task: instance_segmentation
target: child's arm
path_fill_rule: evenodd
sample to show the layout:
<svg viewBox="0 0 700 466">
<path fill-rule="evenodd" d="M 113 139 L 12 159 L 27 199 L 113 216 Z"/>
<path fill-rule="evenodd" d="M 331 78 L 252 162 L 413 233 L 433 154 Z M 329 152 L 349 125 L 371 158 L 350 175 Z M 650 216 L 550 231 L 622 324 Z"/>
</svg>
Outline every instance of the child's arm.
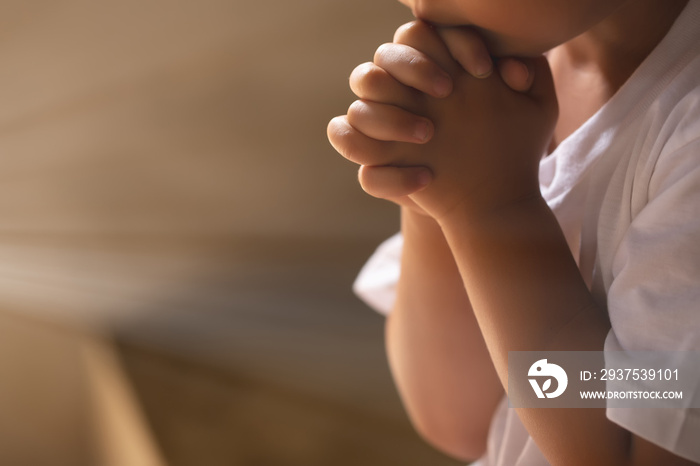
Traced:
<svg viewBox="0 0 700 466">
<path fill-rule="evenodd" d="M 433 172 L 432 184 L 409 197 L 423 210 L 437 220 L 453 253 L 480 329 L 503 387 L 508 388 L 507 360 L 509 351 L 559 350 L 568 351 L 601 350 L 610 326 L 606 313 L 596 306 L 580 274 L 555 217 L 539 193 L 537 168 L 556 120 L 556 103 L 550 75 L 545 59 L 535 60 L 535 83 L 527 96 L 514 93 L 495 76 L 485 80 L 476 80 L 461 73 L 453 74 L 455 89 L 449 98 L 440 100 L 428 99 L 422 111 L 435 122 L 435 135 L 431 141 L 410 154 L 403 163 L 417 163 L 421 159 Z M 693 464 L 637 437 L 606 418 L 605 409 L 518 409 L 518 414 L 534 440 L 553 465 L 614 465 Z"/>
<path fill-rule="evenodd" d="M 402 230 L 404 237 L 401 274 L 395 306 L 387 321 L 386 334 L 387 353 L 398 390 L 413 424 L 425 439 L 446 453 L 465 460 L 475 459 L 484 453 L 489 425 L 496 406 L 504 394 L 476 322 L 454 260 L 439 226 L 407 197 L 416 190 L 413 168 L 378 167 L 377 163 L 392 154 L 396 145 L 385 141 L 411 141 L 411 115 L 399 113 L 398 122 L 372 118 L 370 113 L 376 109 L 368 108 L 366 113 L 349 114 L 352 122 L 382 141 L 366 139 L 362 134 L 350 133 L 354 128 L 329 126 L 329 137 L 339 151 L 356 162 L 364 162 L 360 177 L 364 188 L 373 195 L 390 199 L 402 206 Z M 444 72 L 436 69 L 435 63 L 445 66 L 454 66 L 453 60 L 433 29 L 420 22 L 415 22 L 398 29 L 394 42 L 408 47 L 382 46 L 375 56 L 375 64 L 362 64 L 351 76 L 351 88 L 369 107 L 375 103 L 400 103 L 418 96 L 417 90 L 397 85 L 394 79 L 429 92 Z M 483 66 L 485 49 L 479 38 L 473 37 L 467 50 L 462 53 L 460 62 L 474 73 Z M 516 74 L 509 81 L 514 88 L 524 88 L 529 84 Z M 411 46 L 419 46 L 430 57 L 410 51 Z"/>
<path fill-rule="evenodd" d="M 395 315 L 400 316 L 388 323 L 388 347 L 396 379 L 408 408 L 429 420 L 429 411 L 445 413 L 429 403 L 431 386 L 421 382 L 415 374 L 426 374 L 434 360 L 443 361 L 442 340 L 427 340 L 419 350 L 406 344 L 410 336 L 425 337 L 416 327 L 409 332 L 410 317 L 428 318 L 451 306 L 457 287 L 442 288 L 440 270 L 455 280 L 458 274 L 449 272 L 446 250 L 429 230 L 444 232 L 474 306 L 473 312 L 503 386 L 507 388 L 507 352 L 513 350 L 601 350 L 610 326 L 605 313 L 595 307 L 553 215 L 538 193 L 537 166 L 547 142 L 556 115 L 552 87 L 545 61 L 539 59 L 535 73 L 538 81 L 527 97 L 510 92 L 494 77 L 482 83 L 456 74 L 456 92 L 449 98 L 440 101 L 416 98 L 404 106 L 431 119 L 437 129 L 429 142 L 422 146 L 393 144 L 377 158 L 392 175 L 401 171 L 394 166 L 429 166 L 433 175 L 430 185 L 420 191 L 403 190 L 414 203 L 413 214 L 404 208 L 403 226 L 407 241 Z M 603 409 L 520 410 L 519 415 L 535 440 L 553 465 L 600 464 L 622 465 L 693 464 L 635 436 L 608 420 Z M 467 301 L 427 322 L 452 337 L 446 317 L 464 317 Z M 382 193 L 381 181 L 389 185 L 401 176 L 376 177 L 369 190 Z M 452 375 L 438 379 L 437 384 L 465 385 L 465 379 Z M 462 367 L 472 367 L 480 361 L 457 361 L 453 355 L 463 351 L 451 349 L 447 358 Z M 451 418 L 448 412 L 437 425 L 446 426 L 445 419 L 454 420 L 452 429 L 459 430 L 461 413 Z M 414 213 L 423 211 L 437 219 L 441 230 Z M 456 331 L 456 346 L 463 349 L 465 326 Z M 466 323 L 458 318 L 452 322 L 457 326 Z M 442 387 L 447 400 L 451 389 Z M 473 320 L 468 334 L 476 331 Z"/>
<path fill-rule="evenodd" d="M 484 454 L 491 420 L 504 392 L 500 385 L 475 318 L 455 262 L 439 226 L 434 220 L 412 209 L 402 208 L 401 225 L 404 241 L 396 303 L 386 322 L 386 348 L 394 380 L 410 418 L 423 437 L 445 453 L 464 460 L 475 460 Z M 424 23 L 417 22 L 398 29 L 394 42 L 422 49 L 446 69 L 453 61 L 434 31 Z M 490 74 L 477 70 L 492 66 L 481 39 L 475 38 L 469 51 L 464 54 L 463 65 L 475 74 Z M 379 53 L 374 59 L 382 65 L 386 59 Z"/>
<path fill-rule="evenodd" d="M 397 288 L 397 300 L 386 324 L 386 348 L 393 376 L 404 405 L 417 431 L 429 442 L 444 452 L 462 460 L 472 460 L 481 457 L 485 451 L 489 426 L 496 407 L 504 395 L 467 296 L 454 259 L 440 228 L 434 220 L 403 207 L 401 226 L 404 242 L 401 264 L 401 275 Z"/>
</svg>

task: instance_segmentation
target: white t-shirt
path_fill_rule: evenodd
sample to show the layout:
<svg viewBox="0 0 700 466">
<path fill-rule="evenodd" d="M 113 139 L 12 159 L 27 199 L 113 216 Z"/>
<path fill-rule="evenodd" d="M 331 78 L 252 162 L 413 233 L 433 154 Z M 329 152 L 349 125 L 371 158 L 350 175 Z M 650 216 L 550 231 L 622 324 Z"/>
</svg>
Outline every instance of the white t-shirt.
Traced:
<svg viewBox="0 0 700 466">
<path fill-rule="evenodd" d="M 609 102 L 540 163 L 541 192 L 559 221 L 573 255 L 597 302 L 608 311 L 613 326 L 605 342 L 605 350 L 652 350 L 675 351 L 700 350 L 700 1 L 691 0 L 664 39 Z M 680 456 L 700 462 L 700 410 L 684 408 L 674 400 L 668 400 L 668 408 L 652 409 L 607 408 L 607 418 L 632 432 Z M 491 423 L 487 455 L 477 463 L 481 466 L 540 466 L 548 463 L 512 409 L 503 400 Z M 386 314 L 392 309 L 399 272 L 402 239 L 399 233 L 382 244 L 360 273 L 354 285 L 355 292 L 379 311 Z M 700 397 L 700 387 L 692 396 Z"/>
</svg>

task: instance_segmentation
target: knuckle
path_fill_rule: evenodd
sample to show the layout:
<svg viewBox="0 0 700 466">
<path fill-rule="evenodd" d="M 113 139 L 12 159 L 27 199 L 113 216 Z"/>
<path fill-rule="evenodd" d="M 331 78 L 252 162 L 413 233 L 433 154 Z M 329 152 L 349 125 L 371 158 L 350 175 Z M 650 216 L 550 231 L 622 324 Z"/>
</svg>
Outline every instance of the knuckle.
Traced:
<svg viewBox="0 0 700 466">
<path fill-rule="evenodd" d="M 351 125 L 355 122 L 362 119 L 367 117 L 369 110 L 369 108 L 367 104 L 361 100 L 355 100 L 349 107 L 347 112 L 347 116 L 348 120 Z"/>
<path fill-rule="evenodd" d="M 327 133 L 328 139 L 332 142 L 340 132 L 339 123 L 339 119 L 342 117 L 333 117 L 329 122 L 327 126 Z"/>
<path fill-rule="evenodd" d="M 332 119 L 327 128 L 328 139 L 334 148 L 342 155 L 347 158 L 350 154 L 354 154 L 356 145 L 353 141 L 354 139 L 351 128 L 346 122 L 345 117 L 337 117 Z"/>
<path fill-rule="evenodd" d="M 413 66 L 419 66 L 425 63 L 424 62 L 420 57 L 416 55 L 412 55 L 409 59 L 408 61 L 408 65 Z"/>
<path fill-rule="evenodd" d="M 373 59 L 374 63 L 381 63 L 385 60 L 390 58 L 392 56 L 395 44 L 391 43 L 384 43 L 379 46 L 376 50 Z"/>
<path fill-rule="evenodd" d="M 365 62 L 355 67 L 352 71 L 350 75 L 349 79 L 351 83 L 364 79 L 364 77 L 370 70 L 374 65 L 370 62 Z"/>
<path fill-rule="evenodd" d="M 358 171 L 358 181 L 362 189 L 368 194 L 374 197 L 381 197 L 379 190 L 372 175 L 372 168 L 365 166 L 361 166 Z"/>
<path fill-rule="evenodd" d="M 339 136 L 337 143 L 337 149 L 340 154 L 346 159 L 352 162 L 357 163 L 361 163 L 361 157 L 358 153 L 358 147 L 356 142 L 352 135 L 346 133 Z"/>
<path fill-rule="evenodd" d="M 429 25 L 422 21 L 417 20 L 405 24 L 399 27 L 396 31 L 394 37 L 394 42 L 402 44 L 409 44 L 421 39 L 430 31 Z"/>
<path fill-rule="evenodd" d="M 351 88 L 358 96 L 362 98 L 373 93 L 381 88 L 387 77 L 386 71 L 370 62 L 357 67 L 351 76 Z"/>
<path fill-rule="evenodd" d="M 327 126 L 327 136 L 329 141 L 334 148 L 340 153 L 343 144 L 343 140 L 346 135 L 347 131 L 341 121 L 340 121 L 342 117 L 336 117 L 331 120 Z"/>
<path fill-rule="evenodd" d="M 346 131 L 339 137 L 338 146 L 338 152 L 346 159 L 354 163 L 361 164 L 365 164 L 370 162 L 372 158 L 372 154 L 368 152 L 368 148 L 362 143 L 361 136 L 351 131 Z"/>
<path fill-rule="evenodd" d="M 343 138 L 343 142 L 341 145 L 342 151 L 340 152 L 343 157 L 350 161 L 354 163 L 362 163 L 362 155 L 358 149 L 356 142 L 353 137 L 347 137 Z"/>
<path fill-rule="evenodd" d="M 374 66 L 367 69 L 363 77 L 363 85 L 366 89 L 371 90 L 380 88 L 385 81 L 387 77 L 386 71 L 378 67 Z"/>
</svg>

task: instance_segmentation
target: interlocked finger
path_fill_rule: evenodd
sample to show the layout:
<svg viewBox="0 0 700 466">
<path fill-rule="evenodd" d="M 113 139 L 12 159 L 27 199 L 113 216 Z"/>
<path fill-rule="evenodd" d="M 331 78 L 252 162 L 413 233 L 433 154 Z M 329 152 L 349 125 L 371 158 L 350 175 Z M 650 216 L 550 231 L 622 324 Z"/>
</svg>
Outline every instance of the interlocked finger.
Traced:
<svg viewBox="0 0 700 466">
<path fill-rule="evenodd" d="M 430 182 L 432 178 L 432 173 L 428 168 L 419 166 L 402 167 L 388 166 L 361 166 L 358 175 L 358 179 L 364 191 L 375 197 L 386 199 L 394 199 L 409 195 L 419 191 L 426 187 Z"/>
<path fill-rule="evenodd" d="M 465 70 L 474 77 L 481 78 L 489 77 L 493 70 L 493 63 L 483 40 L 479 34 L 473 29 L 466 27 L 451 27 L 449 28 L 438 28 L 437 33 L 442 39 L 447 46 L 451 55 L 461 66 Z"/>
<path fill-rule="evenodd" d="M 424 143 L 430 140 L 434 131 L 432 122 L 396 106 L 361 100 L 357 100 L 348 108 L 347 121 L 351 126 L 368 137 L 382 141 L 393 141 L 413 143 Z"/>
<path fill-rule="evenodd" d="M 355 163 L 363 165 L 384 165 L 396 162 L 398 157 L 396 151 L 396 143 L 381 141 L 369 137 L 353 127 L 348 121 L 347 115 L 332 118 L 328 125 L 327 130 L 328 139 L 337 152 L 347 159 Z"/>
<path fill-rule="evenodd" d="M 452 91 L 452 79 L 437 63 L 424 53 L 409 46 L 401 44 L 389 43 L 380 46 L 377 50 L 374 57 L 374 63 L 385 70 L 398 81 L 403 84 L 409 86 L 434 97 L 446 97 Z"/>
<path fill-rule="evenodd" d="M 424 54 L 439 67 L 445 72 L 452 73 L 457 64 L 451 55 L 443 40 L 438 33 L 438 29 L 423 21 L 417 20 L 400 26 L 396 31 L 393 38 L 394 43 L 405 45 L 419 51 Z"/>
<path fill-rule="evenodd" d="M 371 62 L 367 62 L 356 67 L 351 74 L 349 79 L 351 91 L 360 99 L 400 106 L 413 101 L 417 98 L 418 91 L 399 82 L 387 71 Z"/>
</svg>

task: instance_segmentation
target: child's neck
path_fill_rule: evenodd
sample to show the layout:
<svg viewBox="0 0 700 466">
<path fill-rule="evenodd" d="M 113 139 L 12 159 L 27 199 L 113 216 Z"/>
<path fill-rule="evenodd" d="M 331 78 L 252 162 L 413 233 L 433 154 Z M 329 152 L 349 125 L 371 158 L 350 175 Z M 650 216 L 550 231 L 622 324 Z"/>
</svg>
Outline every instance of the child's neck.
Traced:
<svg viewBox="0 0 700 466">
<path fill-rule="evenodd" d="M 632 0 L 587 32 L 554 49 L 549 53 L 560 109 L 560 114 L 551 147 L 553 149 L 592 116 L 613 96 L 664 37 L 689 0 Z"/>
</svg>

